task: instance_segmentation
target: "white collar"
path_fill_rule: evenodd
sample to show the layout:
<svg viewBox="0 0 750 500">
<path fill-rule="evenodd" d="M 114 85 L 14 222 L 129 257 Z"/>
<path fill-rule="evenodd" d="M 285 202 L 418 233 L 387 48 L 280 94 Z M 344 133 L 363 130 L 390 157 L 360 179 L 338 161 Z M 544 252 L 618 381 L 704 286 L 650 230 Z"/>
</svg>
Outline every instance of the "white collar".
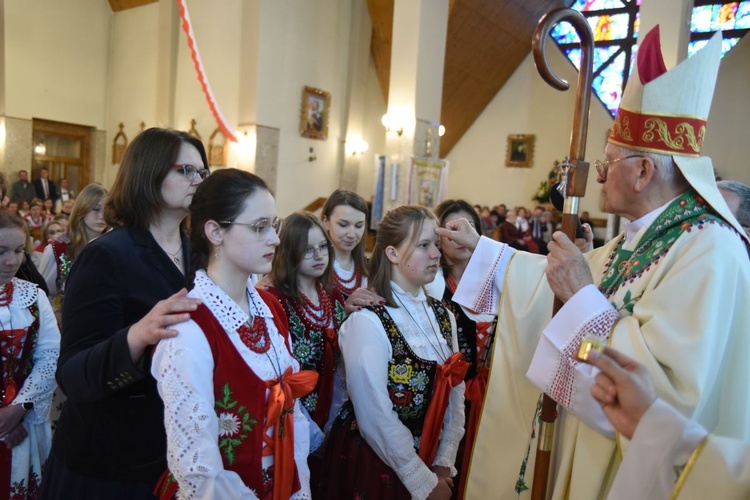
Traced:
<svg viewBox="0 0 750 500">
<path fill-rule="evenodd" d="M 391 282 L 392 291 L 404 302 L 408 301 L 413 302 L 422 302 L 426 301 L 426 296 L 424 292 L 424 287 L 420 287 L 417 295 L 415 296 L 409 292 L 404 291 L 396 282 L 392 281 Z"/>
<path fill-rule="evenodd" d="M 38 297 L 37 285 L 21 279 L 13 278 L 12 282 L 14 285 L 13 298 L 10 307 L 19 309 L 23 309 L 27 308 L 37 301 Z"/>
<path fill-rule="evenodd" d="M 236 302 L 210 279 L 204 270 L 197 270 L 194 282 L 194 290 L 227 332 L 236 331 L 238 327 L 249 320 L 249 316 L 240 308 Z M 253 286 L 248 282 L 247 291 L 249 307 L 251 315 L 267 318 L 272 318 L 273 316 L 270 310 Z"/>
<path fill-rule="evenodd" d="M 625 240 L 624 245 L 627 245 L 634 240 L 635 236 L 642 228 L 650 226 L 654 221 L 676 198 L 674 198 L 663 205 L 648 213 L 635 221 L 630 221 L 625 223 Z"/>
</svg>

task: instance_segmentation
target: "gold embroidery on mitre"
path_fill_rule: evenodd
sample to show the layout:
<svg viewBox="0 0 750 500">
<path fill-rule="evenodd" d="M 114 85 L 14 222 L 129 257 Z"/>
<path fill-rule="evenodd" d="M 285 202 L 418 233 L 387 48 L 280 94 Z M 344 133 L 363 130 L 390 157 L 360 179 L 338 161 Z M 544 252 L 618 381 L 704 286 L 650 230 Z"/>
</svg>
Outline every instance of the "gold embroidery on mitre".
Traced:
<svg viewBox="0 0 750 500">
<path fill-rule="evenodd" d="M 694 126 L 687 122 L 679 123 L 675 128 L 675 136 L 670 135 L 669 127 L 666 121 L 657 118 L 651 117 L 644 122 L 644 131 L 642 135 L 643 141 L 647 143 L 654 142 L 657 138 L 673 150 L 682 151 L 686 149 L 686 141 L 694 151 L 699 152 L 702 144 L 702 140 L 705 135 L 705 125 L 699 132 L 698 136 L 696 137 Z"/>
<path fill-rule="evenodd" d="M 632 142 L 632 135 L 630 129 L 630 121 L 629 117 L 618 114 L 613 125 L 612 130 L 610 135 L 613 139 L 619 137 L 628 142 Z"/>
</svg>

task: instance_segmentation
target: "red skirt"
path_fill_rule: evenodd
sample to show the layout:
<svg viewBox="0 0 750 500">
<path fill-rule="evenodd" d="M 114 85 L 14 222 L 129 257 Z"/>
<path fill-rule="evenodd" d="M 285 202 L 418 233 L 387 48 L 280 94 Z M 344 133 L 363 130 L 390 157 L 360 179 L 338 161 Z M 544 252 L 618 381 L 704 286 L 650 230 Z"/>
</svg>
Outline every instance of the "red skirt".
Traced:
<svg viewBox="0 0 750 500">
<path fill-rule="evenodd" d="M 394 471 L 380 459 L 360 434 L 352 411 L 350 416 L 343 421 L 337 420 L 330 432 L 325 444 L 325 454 L 323 470 L 317 487 L 318 493 L 314 498 L 335 500 L 354 499 L 371 499 L 410 500 L 411 496 Z"/>
</svg>

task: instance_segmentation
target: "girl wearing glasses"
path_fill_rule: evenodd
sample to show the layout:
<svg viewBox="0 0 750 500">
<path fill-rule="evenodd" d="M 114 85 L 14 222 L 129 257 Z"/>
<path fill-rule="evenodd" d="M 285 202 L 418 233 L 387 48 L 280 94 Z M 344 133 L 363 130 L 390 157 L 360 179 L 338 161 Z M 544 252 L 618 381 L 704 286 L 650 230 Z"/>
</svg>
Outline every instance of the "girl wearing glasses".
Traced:
<svg viewBox="0 0 750 500">
<path fill-rule="evenodd" d="M 150 372 L 152 346 L 161 339 L 177 335 L 170 325 L 186 320 L 201 301 L 187 297 L 188 242 L 180 230 L 194 194 L 205 173 L 206 153 L 200 141 L 183 132 L 153 128 L 140 133 L 127 148 L 105 206 L 105 219 L 115 229 L 88 243 L 77 257 L 66 282 L 62 313 L 63 337 L 56 376 L 61 389 L 67 396 L 54 437 L 40 498 L 153 498 L 152 492 L 167 463 L 163 405 Z"/>
<path fill-rule="evenodd" d="M 449 499 L 451 495 L 457 449 L 464 432 L 464 376 L 468 365 L 457 350 L 455 318 L 440 301 L 427 296 L 423 287 L 435 279 L 440 263 L 439 240 L 435 233 L 437 222 L 434 215 L 423 207 L 403 206 L 389 212 L 380 223 L 371 263 L 371 287 L 388 301 L 385 306 L 372 306 L 351 314 L 340 329 L 339 341 L 344 361 L 345 378 L 350 401 L 344 404 L 329 434 L 325 454 L 325 475 L 320 498 Z"/>
<path fill-rule="evenodd" d="M 195 272 L 193 289 L 188 295 L 203 303 L 188 319 L 172 327 L 178 332 L 176 337 L 163 340 L 156 347 L 151 368 L 164 403 L 169 470 L 159 488 L 159 498 L 172 498 L 179 490 L 179 497 L 215 499 L 244 498 L 283 499 L 310 498 L 308 465 L 309 439 L 308 422 L 297 399 L 309 393 L 315 386 L 317 374 L 299 370 L 299 364 L 290 353 L 289 332 L 282 307 L 270 293 L 254 288 L 248 280 L 251 273 L 264 274 L 269 272 L 276 247 L 279 243 L 275 201 L 264 182 L 255 175 L 235 169 L 226 169 L 213 174 L 197 190 L 191 206 L 191 247 Z"/>
<path fill-rule="evenodd" d="M 269 289 L 282 303 L 289 323 L 293 354 L 303 368 L 313 370 L 319 374 L 318 382 L 313 392 L 301 399 L 303 405 L 315 423 L 322 429 L 328 428 L 327 423 L 334 418 L 344 399 L 341 379 L 334 376 L 336 364 L 340 354 L 338 348 L 337 333 L 344 316 L 344 298 L 338 290 L 332 287 L 332 270 L 329 259 L 330 243 L 322 224 L 311 212 L 297 212 L 286 218 L 280 236 L 280 246 L 274 257 L 271 274 L 273 286 Z"/>
</svg>

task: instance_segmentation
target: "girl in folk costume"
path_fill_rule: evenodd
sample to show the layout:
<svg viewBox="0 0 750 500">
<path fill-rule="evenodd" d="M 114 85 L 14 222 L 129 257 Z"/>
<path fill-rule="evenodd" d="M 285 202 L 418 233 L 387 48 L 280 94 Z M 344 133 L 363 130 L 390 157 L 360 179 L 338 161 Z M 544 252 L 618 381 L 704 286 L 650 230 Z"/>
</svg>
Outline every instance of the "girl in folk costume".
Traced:
<svg viewBox="0 0 750 500">
<path fill-rule="evenodd" d="M 108 191 L 101 184 L 93 183 L 85 187 L 77 198 L 68 222 L 67 238 L 62 241 L 58 240 L 52 241 L 45 248 L 38 267 L 48 286 L 49 295 L 58 311 L 60 309 L 64 285 L 74 260 L 88 242 L 102 234 L 107 227 L 103 214 L 106 198 Z"/>
<path fill-rule="evenodd" d="M 187 321 L 174 326 L 177 335 L 158 344 L 153 357 L 152 372 L 164 403 L 169 473 L 165 473 L 156 492 L 161 498 L 169 498 L 177 492 L 179 498 L 311 499 L 307 461 L 309 449 L 309 425 L 297 399 L 309 393 L 317 383 L 317 373 L 299 370 L 299 363 L 291 356 L 287 326 L 282 307 L 271 294 L 254 288 L 247 279 L 253 273 L 264 274 L 270 271 L 278 236 L 279 221 L 274 200 L 265 183 L 257 176 L 236 169 L 225 169 L 207 178 L 195 193 L 191 206 L 191 235 L 192 261 L 195 267 L 194 288 L 188 295 L 201 300 L 202 304 Z"/>
<path fill-rule="evenodd" d="M 466 434 L 459 450 L 458 498 L 463 498 L 466 480 L 471 454 L 482 409 L 489 370 L 495 327 L 495 316 L 490 314 L 479 314 L 464 308 L 452 300 L 454 294 L 471 256 L 471 251 L 447 238 L 441 238 L 442 270 L 430 286 L 430 292 L 435 289 L 434 297 L 439 297 L 455 316 L 457 324 L 457 335 L 459 349 L 469 363 L 469 368 L 466 374 Z M 455 219 L 466 219 L 477 231 L 482 227 L 480 219 L 471 206 L 463 200 L 446 200 L 436 207 L 435 212 L 442 227 Z"/>
<path fill-rule="evenodd" d="M 322 220 L 326 227 L 334 249 L 333 270 L 334 286 L 347 298 L 358 289 L 367 287 L 367 276 L 363 237 L 366 230 L 367 207 L 363 198 L 354 192 L 338 189 L 332 193 L 326 202 L 322 210 Z"/>
<path fill-rule="evenodd" d="M 0 436 L 0 498 L 36 498 L 38 487 L 41 481 L 42 468 L 51 447 L 51 436 L 49 413 L 55 382 L 54 376 L 59 352 L 60 335 L 51 306 L 45 294 L 31 283 L 13 278 L 23 259 L 27 235 L 24 221 L 15 216 L 0 212 L 0 353 L 2 357 L 1 383 Z"/>
<path fill-rule="evenodd" d="M 426 295 L 422 287 L 434 280 L 439 267 L 440 253 L 436 233 L 437 221 L 432 213 L 423 207 L 403 206 L 388 213 L 381 221 L 371 263 L 371 287 L 387 301 L 386 306 L 374 306 L 352 313 L 340 329 L 340 345 L 344 361 L 346 383 L 350 399 L 342 408 L 328 437 L 325 459 L 326 476 L 321 484 L 321 498 L 449 499 L 451 495 L 457 450 L 464 432 L 464 378 L 468 365 L 458 350 L 455 318 L 441 302 Z"/>
<path fill-rule="evenodd" d="M 314 214 L 307 212 L 297 212 L 286 218 L 280 236 L 280 246 L 274 257 L 271 274 L 273 286 L 268 290 L 279 299 L 285 310 L 291 336 L 292 353 L 303 369 L 313 370 L 319 374 L 318 384 L 310 394 L 301 398 L 301 402 L 315 423 L 322 429 L 329 427 L 327 423 L 335 417 L 345 399 L 341 377 L 334 377 L 336 364 L 340 354 L 338 347 L 337 334 L 340 325 L 344 318 L 344 299 L 340 291 L 332 287 L 332 269 L 329 263 L 330 242 L 321 223 Z"/>
</svg>

